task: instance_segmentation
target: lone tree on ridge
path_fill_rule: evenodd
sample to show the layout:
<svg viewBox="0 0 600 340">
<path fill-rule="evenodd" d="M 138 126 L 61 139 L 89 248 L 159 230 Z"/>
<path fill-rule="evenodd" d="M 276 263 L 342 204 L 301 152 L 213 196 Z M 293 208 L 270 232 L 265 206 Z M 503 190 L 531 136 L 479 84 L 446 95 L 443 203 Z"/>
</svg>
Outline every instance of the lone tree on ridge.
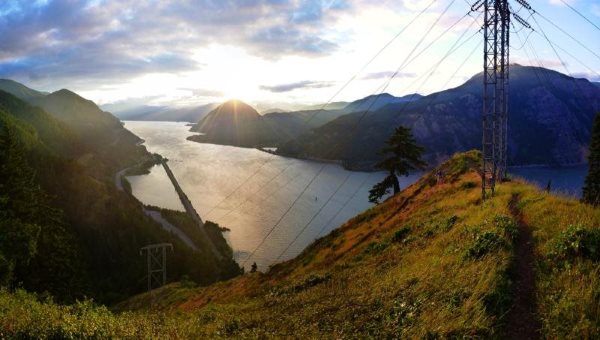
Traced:
<svg viewBox="0 0 600 340">
<path fill-rule="evenodd" d="M 407 176 L 410 170 L 417 169 L 423 170 L 427 164 L 421 158 L 424 148 L 417 144 L 409 129 L 400 125 L 386 142 L 387 146 L 383 148 L 382 153 L 385 157 L 382 161 L 375 165 L 376 168 L 387 171 L 389 175 L 380 182 L 374 185 L 369 192 L 369 201 L 377 204 L 382 197 L 390 193 L 390 189 L 393 189 L 393 193 L 396 194 L 400 192 L 400 186 L 397 176 Z"/>
</svg>

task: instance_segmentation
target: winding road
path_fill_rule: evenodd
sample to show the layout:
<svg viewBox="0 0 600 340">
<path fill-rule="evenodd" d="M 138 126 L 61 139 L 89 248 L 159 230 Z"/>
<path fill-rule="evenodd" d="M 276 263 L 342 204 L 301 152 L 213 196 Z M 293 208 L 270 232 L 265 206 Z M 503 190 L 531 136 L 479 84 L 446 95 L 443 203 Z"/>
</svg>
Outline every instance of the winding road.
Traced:
<svg viewBox="0 0 600 340">
<path fill-rule="evenodd" d="M 151 210 L 142 205 L 142 209 L 144 213 L 162 226 L 162 228 L 176 235 L 183 242 L 193 250 L 197 252 L 198 248 L 190 238 L 188 235 L 165 219 L 159 211 Z M 122 179 L 128 169 L 129 169 L 134 167 L 138 165 L 134 165 L 134 166 L 123 169 L 117 172 L 114 179 L 116 188 L 120 191 L 124 191 Z M 201 227 L 202 231 L 205 230 Z"/>
</svg>

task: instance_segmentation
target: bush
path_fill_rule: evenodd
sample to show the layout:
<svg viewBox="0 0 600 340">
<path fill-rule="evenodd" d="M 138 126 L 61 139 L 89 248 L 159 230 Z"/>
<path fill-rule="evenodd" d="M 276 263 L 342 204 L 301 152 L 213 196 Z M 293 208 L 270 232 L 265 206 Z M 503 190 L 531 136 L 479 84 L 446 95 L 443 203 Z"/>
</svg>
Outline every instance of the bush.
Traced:
<svg viewBox="0 0 600 340">
<path fill-rule="evenodd" d="M 558 236 L 551 246 L 550 255 L 558 260 L 569 261 L 578 257 L 585 258 L 595 261 L 600 261 L 600 229 L 589 229 L 579 225 L 571 225 Z"/>
<path fill-rule="evenodd" d="M 517 224 L 515 223 L 513 219 L 507 216 L 501 215 L 496 215 L 494 218 L 495 225 L 503 230 L 505 234 L 510 240 L 514 241 L 517 237 L 519 232 Z"/>
<path fill-rule="evenodd" d="M 488 231 L 482 234 L 477 234 L 475 238 L 471 243 L 467 249 L 465 255 L 466 258 L 474 259 L 478 259 L 504 246 L 505 246 L 505 241 L 497 232 Z"/>
<path fill-rule="evenodd" d="M 367 254 L 378 254 L 385 250 L 388 246 L 388 244 L 386 243 L 370 242 L 372 243 L 369 243 L 364 252 Z"/>
<path fill-rule="evenodd" d="M 399 242 L 403 241 L 410 232 L 411 229 L 408 227 L 404 227 L 395 232 L 391 239 L 392 242 Z"/>
</svg>

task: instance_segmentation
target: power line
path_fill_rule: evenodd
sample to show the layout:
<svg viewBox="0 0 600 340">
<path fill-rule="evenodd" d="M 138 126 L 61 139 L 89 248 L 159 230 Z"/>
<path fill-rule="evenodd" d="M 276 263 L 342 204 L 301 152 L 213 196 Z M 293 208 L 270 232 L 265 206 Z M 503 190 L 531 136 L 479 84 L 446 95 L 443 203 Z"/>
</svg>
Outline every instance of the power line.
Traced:
<svg viewBox="0 0 600 340">
<path fill-rule="evenodd" d="M 314 181 L 322 172 L 327 164 L 328 163 L 324 163 L 314 177 L 310 181 L 287 209 L 281 217 L 277 221 L 265 236 L 262 240 L 255 248 L 242 264 L 242 268 L 247 263 L 249 259 L 253 257 L 256 252 L 264 243 L 268 237 L 285 217 L 290 211 L 296 203 L 303 195 L 310 186 Z"/>
<path fill-rule="evenodd" d="M 353 193 L 353 194 L 349 196 L 347 200 L 345 201 L 341 207 L 323 226 L 317 234 L 316 237 L 318 238 L 328 225 L 339 216 L 339 215 L 345 208 L 360 191 L 364 185 L 368 180 L 371 176 L 366 176 L 365 178 Z"/>
<path fill-rule="evenodd" d="M 460 44 L 461 45 L 456 46 L 468 31 L 472 27 L 473 23 L 477 23 L 478 16 L 474 20 L 461 35 L 450 48 L 442 58 L 422 75 L 418 78 L 415 81 L 405 88 L 405 90 L 413 85 L 417 81 L 426 76 L 417 89 L 411 96 L 401 109 L 398 114 L 399 115 L 405 111 L 405 110 L 412 101 L 412 99 L 428 81 L 438 68 L 443 62 L 448 57 L 478 34 L 479 30 L 472 35 Z M 455 70 L 454 76 L 455 75 L 458 70 Z M 445 88 L 446 84 L 441 88 Z"/>
<path fill-rule="evenodd" d="M 347 176 L 346 178 L 336 190 L 321 207 L 304 226 L 296 236 L 277 258 L 278 261 L 289 249 L 293 244 L 306 229 L 314 220 L 318 215 L 335 195 L 343 186 L 346 183 L 350 176 Z M 438 62 L 435 68 L 429 75 L 422 84 L 425 83 L 437 68 L 450 54 L 454 52 L 456 46 L 468 31 L 474 23 L 476 23 L 477 18 L 475 18 L 473 22 L 469 25 L 457 40 L 451 47 L 444 57 Z M 444 34 L 457 24 L 469 14 L 467 14 L 458 21 L 451 26 L 439 36 L 431 43 L 422 50 L 419 55 L 430 47 L 432 43 L 436 41 Z M 417 57 L 418 55 L 407 63 L 402 65 L 405 66 Z M 469 41 L 473 37 L 469 37 L 463 44 Z M 473 49 L 468 58 L 470 58 L 475 49 Z M 456 70 L 452 77 L 455 75 L 458 70 Z M 461 68 L 464 64 L 464 61 L 461 65 Z M 405 104 L 404 108 L 407 106 Z M 459 47 L 463 45 L 461 44 Z"/>
<path fill-rule="evenodd" d="M 482 42 L 477 43 L 468 55 L 463 61 L 455 70 L 453 74 L 449 77 L 442 87 L 443 88 L 447 88 L 447 87 L 451 80 L 455 77 L 459 70 L 463 68 L 467 61 L 469 61 L 477 49 L 481 46 Z M 426 107 L 430 106 L 435 100 L 438 96 L 439 93 L 435 93 L 437 94 L 432 95 L 430 101 L 424 106 Z"/>
<path fill-rule="evenodd" d="M 533 19 L 537 25 L 543 36 L 551 47 L 557 57 L 567 73 L 570 77 L 573 83 L 576 87 L 579 92 L 579 94 L 587 100 L 589 100 L 589 99 L 583 92 L 579 85 L 574 78 L 570 72 L 566 64 L 562 58 L 557 51 L 553 44 L 548 37 L 541 26 L 540 25 L 535 17 L 533 17 Z"/>
<path fill-rule="evenodd" d="M 346 183 L 350 177 L 349 174 L 344 181 L 340 184 L 336 190 L 312 217 L 304 226 L 296 236 L 289 244 L 279 255 L 276 259 L 276 261 L 280 259 L 290 248 L 296 241 L 304 232 L 307 228 L 327 205 L 331 200 L 339 191 Z M 329 224 L 343 209 L 346 205 L 360 190 L 365 182 L 367 181 L 368 177 L 360 184 L 355 192 L 346 202 L 338 212 L 326 223 L 316 236 L 319 236 L 322 232 Z M 472 50 L 467 57 L 455 71 L 447 81 L 446 86 L 456 74 L 472 56 L 476 50 L 482 43 L 478 43 Z M 430 105 L 434 101 L 435 97 L 433 97 L 427 105 Z M 459 42 L 462 37 L 459 38 Z M 469 38 L 467 41 L 471 39 Z"/>
<path fill-rule="evenodd" d="M 426 11 L 438 0 L 433 0 L 422 10 L 406 25 L 391 39 L 387 43 L 366 63 L 349 79 L 346 82 L 343 86 L 330 97 L 326 103 L 322 105 L 320 109 L 313 114 L 304 124 L 308 124 L 316 115 L 324 110 L 345 88 L 374 61 L 377 57 L 395 41 L 409 27 Z"/>
<path fill-rule="evenodd" d="M 278 177 L 284 173 L 288 169 L 294 164 L 290 163 L 288 166 L 281 171 L 274 177 L 273 177 L 268 181 L 262 185 L 259 189 L 255 191 L 251 194 L 247 196 L 245 200 L 234 208 L 228 210 L 228 212 L 218 218 L 222 220 L 233 212 L 242 207 L 246 202 L 250 201 L 252 196 L 260 192 L 267 187 L 268 184 L 272 182 Z M 258 202 L 262 202 L 267 199 L 271 195 L 280 190 L 286 187 L 295 180 L 302 174 L 300 173 L 286 182 L 286 183 L 279 187 L 265 198 Z"/>
<path fill-rule="evenodd" d="M 433 0 L 422 10 L 390 40 L 367 62 L 362 66 L 360 70 L 353 75 L 334 95 L 330 97 L 328 101 L 318 110 L 309 117 L 303 124 L 307 124 L 319 113 L 323 111 L 327 105 L 328 105 L 361 73 L 386 49 L 409 27 L 426 11 L 438 0 Z M 263 163 L 261 167 L 247 178 L 235 189 L 206 213 L 207 216 L 224 202 L 232 196 L 245 184 L 259 172 L 262 167 L 272 159 L 272 158 Z"/>
<path fill-rule="evenodd" d="M 559 45 L 554 41 L 553 40 L 552 44 L 559 49 L 568 55 L 576 61 L 581 65 L 586 68 L 591 72 L 596 74 L 596 75 L 600 77 L 600 73 L 597 71 L 588 66 L 588 65 L 572 54 L 570 52 Z M 543 37 L 539 32 L 535 31 L 532 32 L 534 32 Z"/>
<path fill-rule="evenodd" d="M 384 91 L 391 82 L 391 81 L 400 71 L 403 67 L 406 62 L 418 48 L 429 34 L 433 28 L 445 14 L 456 0 L 452 0 L 450 3 L 438 17 L 435 21 L 433 25 L 430 26 L 426 33 L 422 36 L 417 44 L 406 57 L 401 65 L 391 77 L 383 88 L 382 92 L 378 94 L 375 99 L 357 122 L 351 136 L 356 132 L 359 123 L 364 117 Z M 304 193 L 307 189 L 318 176 L 324 168 L 325 164 L 321 168 L 319 172 L 313 178 L 291 205 L 276 223 L 269 231 L 254 250 L 251 253 L 242 264 L 243 267 L 247 263 L 249 259 L 253 257 L 256 252 L 262 245 L 287 214 L 288 214 L 299 199 Z M 419 13 L 422 14 L 423 12 Z"/>
<path fill-rule="evenodd" d="M 595 56 L 600 60 L 600 55 L 599 55 L 577 39 L 560 27 L 557 24 L 543 16 L 540 12 L 534 11 L 533 14 L 536 14 L 559 30 L 564 34 L 571 38 L 573 40 L 582 47 L 584 48 Z"/>
<path fill-rule="evenodd" d="M 543 84 L 541 79 L 538 73 L 538 69 L 532 59 L 527 49 L 528 46 L 526 45 L 528 41 L 528 40 L 523 41 L 520 36 L 518 32 L 515 32 L 518 39 L 521 44 L 521 41 L 524 48 L 523 50 L 531 66 L 532 64 L 533 66 L 534 73 L 537 79 L 540 86 L 542 86 L 547 89 L 547 87 Z"/>
<path fill-rule="evenodd" d="M 421 44 L 429 34 L 431 31 L 437 24 L 444 14 L 448 11 L 450 7 L 454 4 L 455 0 L 452 0 L 449 4 L 444 10 L 438 17 L 435 22 L 431 25 L 427 31 L 421 38 L 416 45 L 406 57 L 403 62 L 398 68 L 392 75 L 384 86 L 380 93 L 374 99 L 362 115 L 358 122 L 360 122 L 364 117 L 371 109 L 373 107 L 380 97 L 391 83 L 391 82 L 395 77 L 405 66 L 407 61 Z M 431 45 L 422 50 L 417 56 L 419 55 Z M 459 21 L 460 21 L 465 17 L 463 16 Z"/>
<path fill-rule="evenodd" d="M 278 261 L 289 249 L 306 229 L 314 220 L 325 207 L 331 200 L 347 182 L 351 175 L 350 172 L 337 188 L 329 197 L 325 202 L 304 226 L 291 242 L 288 245 L 278 256 L 275 261 Z"/>
<path fill-rule="evenodd" d="M 233 191 L 220 201 L 207 212 L 205 216 L 208 217 L 212 211 L 213 211 L 232 196 L 243 186 L 251 179 L 258 174 L 261 169 L 269 162 L 275 158 L 275 156 L 271 154 L 271 157 L 266 160 L 262 163 L 260 167 L 258 167 L 254 173 L 253 173 L 248 177 L 233 190 Z"/>
<path fill-rule="evenodd" d="M 600 27 L 598 26 L 581 13 L 576 9 L 569 4 L 563 0 L 560 0 L 561 2 L 567 6 L 576 13 L 600 31 Z"/>
</svg>

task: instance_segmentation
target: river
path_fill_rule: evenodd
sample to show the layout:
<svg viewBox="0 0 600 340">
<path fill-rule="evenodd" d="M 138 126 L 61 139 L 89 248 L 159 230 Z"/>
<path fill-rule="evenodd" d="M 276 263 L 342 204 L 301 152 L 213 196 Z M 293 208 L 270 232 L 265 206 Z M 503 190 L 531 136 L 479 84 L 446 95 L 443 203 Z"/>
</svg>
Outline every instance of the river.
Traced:
<svg viewBox="0 0 600 340">
<path fill-rule="evenodd" d="M 380 172 L 371 173 L 346 171 L 340 165 L 281 157 L 254 149 L 192 142 L 185 139 L 192 134 L 185 123 L 127 121 L 124 126 L 144 140 L 147 149 L 169 159 L 169 165 L 181 186 L 202 218 L 219 224 L 230 229 L 225 235 L 233 249 L 236 260 L 247 268 L 255 261 L 262 271 L 272 264 L 295 256 L 319 236 L 323 236 L 350 218 L 370 207 L 368 200 L 368 190 L 386 175 Z M 154 166 L 148 175 L 128 177 L 134 195 L 143 203 L 173 209 L 184 210 L 162 166 Z M 401 186 L 406 187 L 418 179 L 419 174 L 401 178 Z M 254 255 L 248 258 L 256 248 Z"/>
<path fill-rule="evenodd" d="M 219 224 L 230 229 L 225 235 L 234 251 L 235 259 L 247 268 L 255 261 L 262 271 L 272 264 L 296 256 L 310 243 L 371 206 L 367 199 L 369 188 L 384 177 L 384 173 L 349 172 L 336 164 L 322 163 L 281 157 L 254 149 L 190 142 L 185 137 L 192 135 L 185 123 L 127 121 L 124 126 L 144 140 L 148 151 L 158 153 L 169 159 L 169 165 L 183 189 L 202 218 Z M 511 175 L 524 178 L 544 189 L 550 180 L 552 192 L 579 197 L 587 170 L 586 166 L 556 168 L 510 168 Z M 146 204 L 184 211 L 183 207 L 162 166 L 154 166 L 148 175 L 128 177 L 134 196 Z M 403 188 L 415 182 L 421 174 L 415 174 L 400 179 Z"/>
</svg>

